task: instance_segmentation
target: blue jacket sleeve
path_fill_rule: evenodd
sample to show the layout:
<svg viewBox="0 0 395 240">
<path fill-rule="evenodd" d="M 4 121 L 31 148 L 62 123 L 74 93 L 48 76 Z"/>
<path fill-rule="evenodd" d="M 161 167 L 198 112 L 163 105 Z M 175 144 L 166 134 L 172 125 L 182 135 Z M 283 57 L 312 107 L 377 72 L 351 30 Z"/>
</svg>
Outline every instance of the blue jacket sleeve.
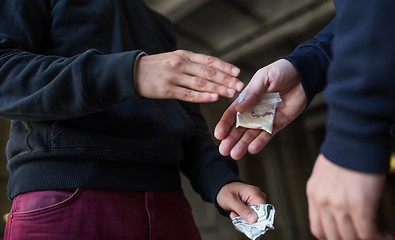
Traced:
<svg viewBox="0 0 395 240">
<path fill-rule="evenodd" d="M 134 63 L 142 51 L 133 51 L 115 54 L 103 54 L 97 50 L 92 49 L 75 56 L 57 56 L 45 54 L 47 50 L 45 45 L 48 41 L 48 37 L 51 30 L 51 10 L 48 1 L 0 1 L 0 116 L 16 120 L 53 120 L 75 118 L 103 110 L 114 104 L 136 95 L 134 88 Z"/>
<path fill-rule="evenodd" d="M 385 0 L 375 1 L 363 0 L 357 1 L 343 0 L 341 1 L 334 1 L 337 12 L 337 18 L 334 30 L 333 51 L 333 61 L 329 68 L 327 87 L 325 93 L 325 98 L 328 104 L 329 116 L 327 123 L 327 133 L 321 151 L 329 160 L 341 166 L 359 171 L 375 173 L 386 173 L 389 167 L 390 141 L 390 128 L 395 115 L 395 65 L 395 29 L 392 25 L 395 21 L 395 0 Z"/>
<path fill-rule="evenodd" d="M 236 161 L 229 157 L 225 157 L 220 154 L 210 135 L 204 119 L 200 112 L 200 108 L 198 104 L 188 103 L 183 102 L 182 104 L 195 125 L 195 130 L 192 138 L 185 143 L 184 150 L 185 161 L 181 165 L 181 171 L 187 176 L 190 181 L 192 186 L 196 192 L 200 194 L 203 200 L 214 203 L 220 213 L 227 215 L 217 204 L 216 197 L 221 188 L 228 183 L 233 182 L 242 182 L 238 176 L 238 169 Z"/>
<path fill-rule="evenodd" d="M 301 44 L 288 56 L 283 57 L 281 58 L 286 59 L 292 63 L 297 71 L 309 104 L 317 93 L 321 92 L 326 87 L 327 71 L 328 67 L 332 59 L 331 47 L 333 36 L 333 29 L 336 20 L 334 19 L 320 32 L 313 38 Z"/>
</svg>

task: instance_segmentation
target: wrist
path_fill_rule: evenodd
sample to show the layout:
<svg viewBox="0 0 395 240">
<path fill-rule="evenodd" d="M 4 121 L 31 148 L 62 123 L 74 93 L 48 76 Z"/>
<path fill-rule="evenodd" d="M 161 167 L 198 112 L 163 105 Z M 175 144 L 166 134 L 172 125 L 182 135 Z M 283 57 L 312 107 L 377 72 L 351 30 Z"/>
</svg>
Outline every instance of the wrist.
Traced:
<svg viewBox="0 0 395 240">
<path fill-rule="evenodd" d="M 134 72 L 133 83 L 134 89 L 137 96 L 142 97 L 141 92 L 141 84 L 140 84 L 142 72 L 141 69 L 141 59 L 148 55 L 144 52 L 141 52 L 141 53 L 137 55 L 133 65 L 133 74 Z"/>
</svg>

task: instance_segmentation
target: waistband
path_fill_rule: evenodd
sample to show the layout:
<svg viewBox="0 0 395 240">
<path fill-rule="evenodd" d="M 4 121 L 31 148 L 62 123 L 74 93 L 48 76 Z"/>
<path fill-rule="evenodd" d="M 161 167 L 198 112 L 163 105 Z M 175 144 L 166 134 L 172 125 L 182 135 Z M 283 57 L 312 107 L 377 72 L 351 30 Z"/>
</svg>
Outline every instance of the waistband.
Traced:
<svg viewBox="0 0 395 240">
<path fill-rule="evenodd" d="M 26 192 L 45 190 L 80 188 L 122 191 L 176 191 L 181 190 L 181 183 L 179 171 L 177 166 L 170 165 L 150 164 L 132 162 L 90 159 L 89 160 L 41 159 L 39 160 L 21 161 L 20 163 L 14 164 L 10 174 L 8 185 L 8 197 L 11 199 L 17 195 Z"/>
</svg>

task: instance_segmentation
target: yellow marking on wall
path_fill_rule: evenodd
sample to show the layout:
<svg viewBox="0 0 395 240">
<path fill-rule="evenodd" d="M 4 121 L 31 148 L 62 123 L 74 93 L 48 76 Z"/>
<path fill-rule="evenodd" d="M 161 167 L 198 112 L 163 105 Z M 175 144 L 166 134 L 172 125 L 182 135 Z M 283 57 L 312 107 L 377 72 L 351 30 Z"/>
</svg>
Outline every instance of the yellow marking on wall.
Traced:
<svg viewBox="0 0 395 240">
<path fill-rule="evenodd" d="M 390 173 L 395 173 L 395 154 L 394 152 L 391 156 L 390 165 Z"/>
</svg>

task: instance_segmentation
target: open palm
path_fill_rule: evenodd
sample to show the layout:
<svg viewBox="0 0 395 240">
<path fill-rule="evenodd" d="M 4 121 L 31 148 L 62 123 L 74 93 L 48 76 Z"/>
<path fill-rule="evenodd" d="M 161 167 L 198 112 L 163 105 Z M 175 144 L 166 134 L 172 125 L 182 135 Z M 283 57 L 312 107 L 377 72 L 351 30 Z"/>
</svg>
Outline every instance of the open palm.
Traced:
<svg viewBox="0 0 395 240">
<path fill-rule="evenodd" d="M 282 129 L 295 119 L 304 109 L 307 103 L 306 96 L 296 71 L 292 64 L 286 60 L 281 59 L 257 71 L 244 91 L 245 91 L 245 97 L 240 103 L 237 98 L 233 103 L 224 113 L 215 130 L 215 137 L 221 141 L 219 150 L 222 155 L 226 156 L 230 155 L 234 159 L 239 160 L 247 151 L 252 154 L 255 154 L 262 150 L 264 147 L 277 132 Z M 259 99 L 265 92 L 279 92 L 282 99 L 283 103 L 277 110 L 274 118 L 273 131 L 273 135 L 259 129 L 248 129 L 241 127 L 236 128 L 236 112 L 241 112 L 249 110 L 256 104 Z"/>
</svg>

